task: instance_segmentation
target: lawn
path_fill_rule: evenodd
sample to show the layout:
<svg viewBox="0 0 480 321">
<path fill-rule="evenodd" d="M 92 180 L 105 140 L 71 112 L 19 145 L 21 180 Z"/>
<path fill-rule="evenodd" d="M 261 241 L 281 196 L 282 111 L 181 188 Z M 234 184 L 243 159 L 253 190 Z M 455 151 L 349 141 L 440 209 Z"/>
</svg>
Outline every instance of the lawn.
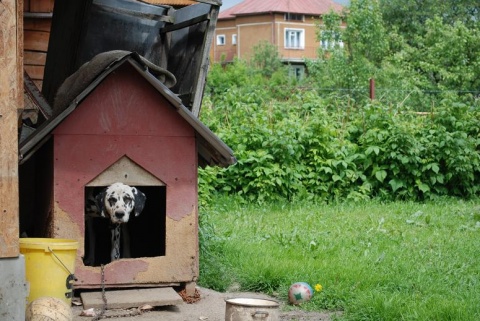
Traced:
<svg viewBox="0 0 480 321">
<path fill-rule="evenodd" d="M 376 201 L 361 203 L 318 204 L 305 202 L 289 204 L 250 205 L 237 202 L 232 198 L 218 197 L 209 208 L 200 209 L 201 272 L 199 284 L 221 291 L 236 289 L 269 293 L 286 302 L 288 289 L 291 284 L 298 281 L 305 281 L 312 285 L 321 284 L 324 290 L 316 293 L 311 301 L 302 305 L 300 309 L 342 311 L 339 320 L 480 320 L 480 200 L 468 201 L 453 199 L 443 199 L 426 203 L 404 202 L 384 203 Z"/>
</svg>

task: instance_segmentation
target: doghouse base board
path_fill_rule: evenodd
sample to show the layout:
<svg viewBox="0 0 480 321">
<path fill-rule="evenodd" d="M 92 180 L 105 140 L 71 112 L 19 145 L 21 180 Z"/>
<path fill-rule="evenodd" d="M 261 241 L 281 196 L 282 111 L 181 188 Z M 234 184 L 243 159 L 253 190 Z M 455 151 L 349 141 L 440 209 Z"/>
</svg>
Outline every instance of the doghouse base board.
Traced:
<svg viewBox="0 0 480 321">
<path fill-rule="evenodd" d="M 163 287 L 161 288 L 138 289 L 120 290 L 106 290 L 107 308 L 110 309 L 128 308 L 139 307 L 144 305 L 159 306 L 167 306 L 183 304 L 183 300 L 172 287 Z M 102 292 L 82 292 L 80 295 L 82 300 L 84 309 L 97 308 L 102 308 L 103 306 Z"/>
</svg>

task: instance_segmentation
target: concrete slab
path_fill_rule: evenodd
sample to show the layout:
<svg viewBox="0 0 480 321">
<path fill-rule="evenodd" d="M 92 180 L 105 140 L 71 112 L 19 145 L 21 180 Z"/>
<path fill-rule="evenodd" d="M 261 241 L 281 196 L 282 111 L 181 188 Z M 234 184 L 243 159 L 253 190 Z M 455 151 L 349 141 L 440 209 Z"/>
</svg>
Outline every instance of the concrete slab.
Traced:
<svg viewBox="0 0 480 321">
<path fill-rule="evenodd" d="M 169 287 L 164 287 L 160 288 L 137 289 L 119 290 L 106 290 L 107 306 L 108 309 L 123 309 L 143 306 L 147 304 L 153 306 L 166 306 L 179 305 L 184 303 L 183 300 L 173 288 Z M 84 309 L 96 308 L 100 310 L 103 306 L 102 292 L 82 292 L 80 296 L 82 300 Z"/>
</svg>

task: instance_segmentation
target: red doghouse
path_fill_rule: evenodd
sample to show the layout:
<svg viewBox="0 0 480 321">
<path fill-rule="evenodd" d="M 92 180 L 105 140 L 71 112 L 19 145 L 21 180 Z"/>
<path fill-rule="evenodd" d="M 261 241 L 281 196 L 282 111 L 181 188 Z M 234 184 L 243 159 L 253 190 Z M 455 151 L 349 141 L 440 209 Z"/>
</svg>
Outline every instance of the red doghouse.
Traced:
<svg viewBox="0 0 480 321">
<path fill-rule="evenodd" d="M 25 176 L 36 181 L 31 187 L 36 193 L 29 193 L 31 200 L 22 203 L 34 204 L 36 223 L 30 228 L 32 236 L 76 239 L 79 243 L 76 262 L 76 288 L 93 288 L 99 286 L 101 269 L 97 266 L 85 266 L 82 259 L 85 251 L 85 198 L 92 189 L 97 189 L 118 181 L 138 188 L 147 196 L 145 209 L 131 225 L 132 258 L 118 260 L 105 265 L 105 286 L 110 287 L 189 285 L 195 284 L 199 271 L 197 179 L 197 167 L 203 165 L 227 166 L 236 162 L 231 150 L 190 112 L 174 94 L 156 77 L 148 69 L 141 57 L 135 54 L 126 54 L 121 58 L 101 69 L 94 79 L 84 84 L 83 89 L 65 107 L 44 123 L 20 145 L 23 172 L 31 174 Z"/>
</svg>

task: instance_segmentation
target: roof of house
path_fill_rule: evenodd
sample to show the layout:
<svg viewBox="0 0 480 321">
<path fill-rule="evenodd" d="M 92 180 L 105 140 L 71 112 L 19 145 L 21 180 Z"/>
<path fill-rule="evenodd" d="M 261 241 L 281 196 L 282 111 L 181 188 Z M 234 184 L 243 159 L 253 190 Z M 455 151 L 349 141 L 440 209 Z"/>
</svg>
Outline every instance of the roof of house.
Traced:
<svg viewBox="0 0 480 321">
<path fill-rule="evenodd" d="M 181 117 L 195 130 L 199 160 L 199 165 L 213 165 L 225 167 L 235 163 L 236 160 L 231 149 L 222 141 L 206 126 L 185 107 L 180 99 L 164 84 L 165 80 L 164 75 L 159 76 L 151 72 L 151 68 L 144 58 L 133 52 L 121 51 L 116 51 L 110 62 L 105 62 L 104 58 L 99 59 L 101 68 L 99 68 L 97 64 L 93 64 L 94 59 L 84 65 L 74 74 L 70 77 L 77 78 L 72 84 L 80 85 L 80 89 L 71 88 L 75 96 L 68 96 L 68 102 L 64 101 L 59 103 L 59 110 L 54 110 L 53 116 L 40 125 L 35 131 L 28 136 L 20 140 L 19 145 L 19 156 L 20 164 L 24 163 L 33 154 L 46 142 L 55 128 L 74 111 L 89 94 L 109 75 L 125 63 L 131 64 L 176 110 Z M 84 78 L 76 76 L 76 73 L 91 74 L 93 69 L 93 77 Z M 78 82 L 79 77 L 84 79 Z M 64 82 L 68 84 L 68 79 Z"/>
<path fill-rule="evenodd" d="M 328 13 L 330 10 L 339 11 L 343 10 L 343 6 L 331 0 L 261 0 L 263 1 L 255 0 L 244 0 L 238 4 L 224 11 L 220 12 L 219 19 L 230 19 L 240 15 L 253 15 L 267 13 L 289 13 L 311 15 L 320 15 Z"/>
</svg>

